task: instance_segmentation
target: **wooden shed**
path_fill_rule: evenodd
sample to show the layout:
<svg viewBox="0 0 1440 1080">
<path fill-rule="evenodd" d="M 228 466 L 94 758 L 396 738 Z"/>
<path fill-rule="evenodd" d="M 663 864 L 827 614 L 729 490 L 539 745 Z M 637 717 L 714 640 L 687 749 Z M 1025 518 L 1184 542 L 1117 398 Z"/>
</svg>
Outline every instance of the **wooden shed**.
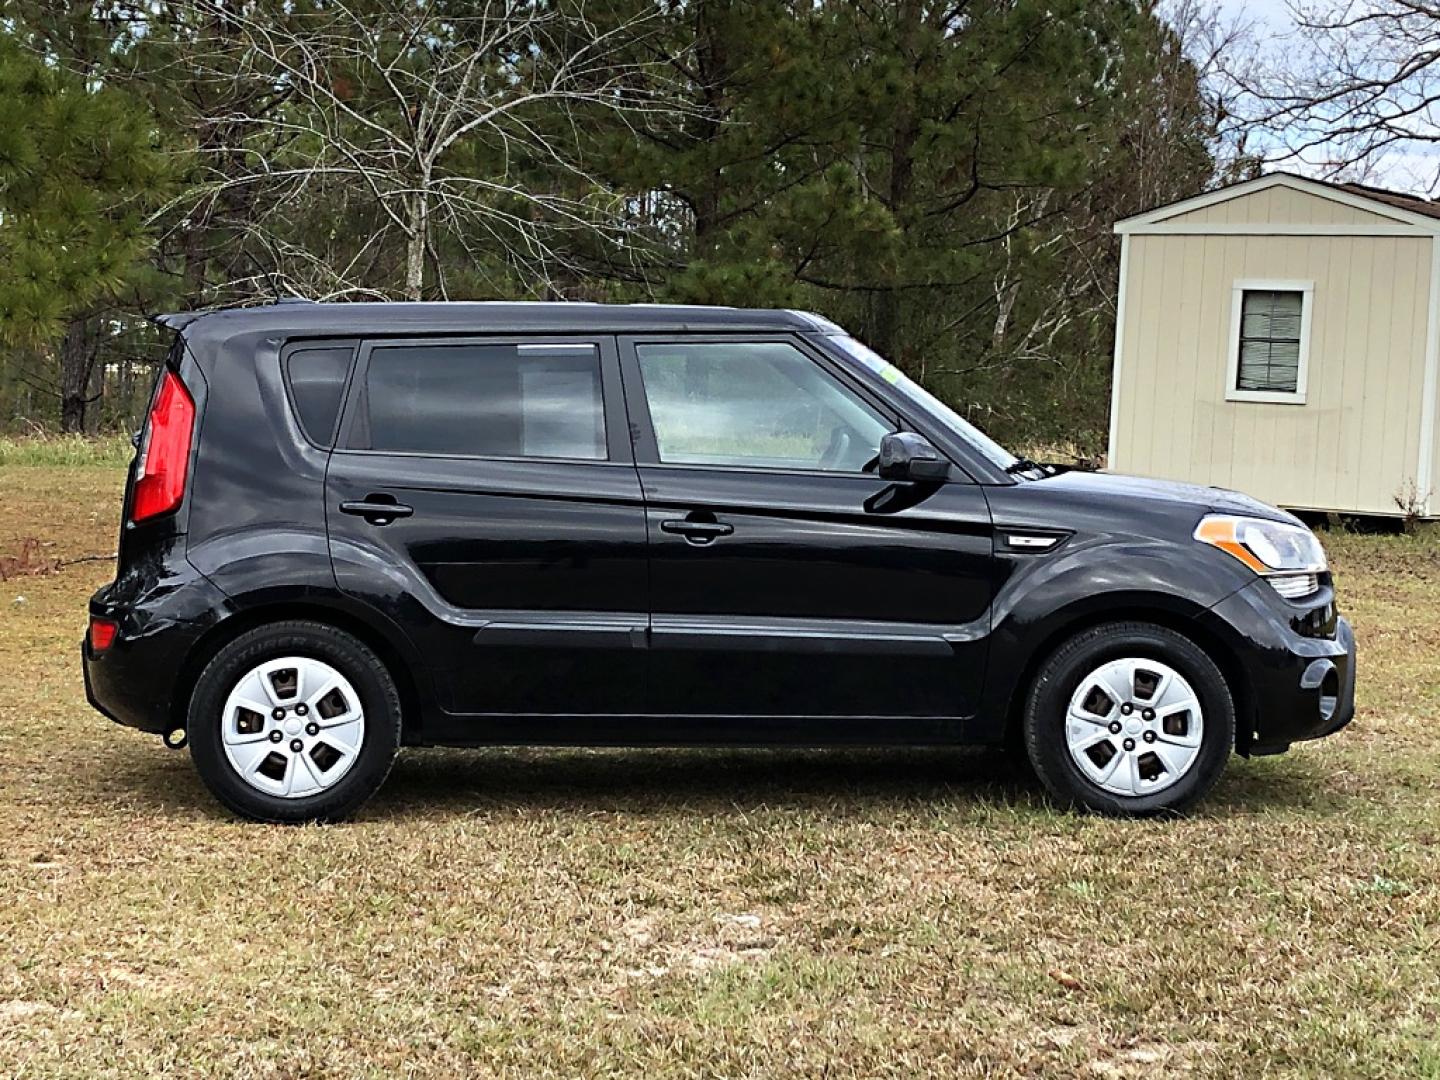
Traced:
<svg viewBox="0 0 1440 1080">
<path fill-rule="evenodd" d="M 1287 508 L 1367 514 L 1440 513 L 1432 488 L 1440 472 L 1435 435 L 1440 344 L 1440 203 L 1356 185 L 1337 185 L 1273 173 L 1121 220 L 1115 228 L 1122 241 L 1108 463 L 1112 470 L 1234 488 Z"/>
</svg>

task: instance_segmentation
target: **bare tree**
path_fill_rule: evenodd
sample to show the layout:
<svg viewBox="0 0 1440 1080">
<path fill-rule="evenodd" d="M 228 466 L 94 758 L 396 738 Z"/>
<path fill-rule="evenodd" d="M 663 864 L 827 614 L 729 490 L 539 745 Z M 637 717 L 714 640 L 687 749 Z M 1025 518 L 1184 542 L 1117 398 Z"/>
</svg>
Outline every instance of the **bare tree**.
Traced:
<svg viewBox="0 0 1440 1080">
<path fill-rule="evenodd" d="M 384 294 L 419 299 L 430 289 L 447 296 L 445 268 L 437 253 L 437 238 L 484 263 L 506 262 L 546 293 L 566 263 L 566 233 L 579 233 L 620 250 L 639 241 L 627 226 L 626 201 L 585 170 L 578 151 L 586 128 L 601 120 L 643 124 L 674 108 L 659 72 L 636 67 L 634 40 L 652 32 L 652 13 L 602 27 L 588 18 L 582 3 L 538 4 L 530 0 L 488 0 L 458 7 L 429 0 L 343 0 L 282 13 L 193 0 L 199 25 L 220 24 L 228 38 L 243 38 L 248 62 L 237 78 L 259 82 L 284 107 L 216 116 L 217 127 L 283 151 L 237 158 L 235 146 L 222 148 L 228 168 L 184 195 L 189 205 L 202 205 L 235 188 L 263 188 L 268 211 L 246 223 L 252 245 L 269 265 L 246 283 L 257 291 L 282 284 L 269 278 L 273 267 L 287 286 L 314 295 Z M 296 229 L 271 227 L 304 207 L 307 213 L 369 221 L 365 236 L 341 252 L 326 250 L 326 229 L 314 230 L 315 244 L 296 243 Z M 375 269 L 398 236 L 404 253 L 391 280 L 376 280 Z M 209 73 L 214 78 L 236 79 L 228 64 Z M 198 78 L 207 77 L 203 50 L 197 51 Z M 179 201 L 164 211 L 174 218 Z"/>
<path fill-rule="evenodd" d="M 1064 367 L 1084 367 L 1092 358 L 1068 336 L 1099 322 L 1109 324 L 1115 317 L 1119 251 L 1112 230 L 1115 220 L 1195 193 L 1212 183 L 1226 181 L 1245 166 L 1244 132 L 1226 127 L 1232 88 L 1214 78 L 1222 59 L 1249 52 L 1250 28 L 1244 21 L 1224 16 L 1210 0 L 1172 0 L 1155 6 L 1154 41 L 1113 90 L 1123 104 L 1112 151 L 1096 172 L 1088 189 L 1065 201 L 1053 189 L 1014 194 L 1005 217 L 996 223 L 997 247 L 1004 257 L 995 270 L 992 285 L 996 316 L 987 342 L 975 342 L 973 370 L 1010 369 L 1037 364 L 1056 365 L 1063 380 L 1073 374 Z M 1022 224 L 1055 218 L 1042 238 L 1020 240 Z M 1040 281 L 1026 280 L 1038 261 L 1053 263 L 1055 269 Z M 963 314 L 942 330 L 950 334 L 964 322 Z"/>
<path fill-rule="evenodd" d="M 1228 79 L 1243 93 L 1233 120 L 1263 129 L 1267 134 L 1264 154 L 1272 161 L 1303 163 L 1326 174 L 1361 178 L 1384 159 L 1406 157 L 1412 181 L 1433 191 L 1440 183 L 1440 165 L 1435 148 L 1440 145 L 1440 5 L 1432 0 L 1295 0 L 1290 9 L 1296 29 L 1246 65 L 1227 64 Z"/>
</svg>

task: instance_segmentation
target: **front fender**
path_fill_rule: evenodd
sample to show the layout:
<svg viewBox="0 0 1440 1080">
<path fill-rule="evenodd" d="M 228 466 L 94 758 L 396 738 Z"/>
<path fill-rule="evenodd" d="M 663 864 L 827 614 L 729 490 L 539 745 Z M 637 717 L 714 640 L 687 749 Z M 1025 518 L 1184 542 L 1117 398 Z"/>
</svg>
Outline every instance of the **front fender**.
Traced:
<svg viewBox="0 0 1440 1080">
<path fill-rule="evenodd" d="M 1077 542 L 1073 538 L 1053 553 L 1036 555 L 1024 553 L 997 554 L 1002 576 L 993 604 L 990 657 L 980 721 L 973 736 L 979 741 L 995 742 L 1003 738 L 1015 702 L 1022 700 L 1031 674 L 1060 641 L 1083 628 L 1109 619 L 1142 618 L 1173 626 L 1185 626 L 1254 579 L 1237 573 L 1205 550 L 1180 549 L 1173 542 L 1144 538 Z"/>
</svg>

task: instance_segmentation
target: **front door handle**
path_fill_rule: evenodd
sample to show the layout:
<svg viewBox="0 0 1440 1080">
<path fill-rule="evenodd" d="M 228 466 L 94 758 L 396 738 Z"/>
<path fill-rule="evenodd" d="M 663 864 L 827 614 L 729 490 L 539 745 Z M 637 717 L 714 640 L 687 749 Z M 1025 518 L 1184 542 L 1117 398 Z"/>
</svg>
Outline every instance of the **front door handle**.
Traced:
<svg viewBox="0 0 1440 1080">
<path fill-rule="evenodd" d="M 342 502 L 339 507 L 342 513 L 361 517 L 371 524 L 379 526 L 387 525 L 397 519 L 411 516 L 414 512 L 411 506 L 399 504 L 391 496 L 367 495 L 364 500 Z"/>
<path fill-rule="evenodd" d="M 734 527 L 727 523 L 712 520 L 708 521 L 700 521 L 684 519 L 661 520 L 660 527 L 662 531 L 683 536 L 688 543 L 704 546 L 719 537 L 731 535 L 734 531 Z"/>
</svg>

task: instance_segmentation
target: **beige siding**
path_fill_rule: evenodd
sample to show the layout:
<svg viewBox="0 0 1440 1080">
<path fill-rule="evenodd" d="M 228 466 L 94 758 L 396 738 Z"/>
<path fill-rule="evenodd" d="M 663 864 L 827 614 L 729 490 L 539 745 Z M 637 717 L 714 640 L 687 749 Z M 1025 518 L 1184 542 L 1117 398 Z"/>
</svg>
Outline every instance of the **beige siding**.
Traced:
<svg viewBox="0 0 1440 1080">
<path fill-rule="evenodd" d="M 1238 196 L 1200 209 L 1163 218 L 1164 224 L 1207 225 L 1297 224 L 1304 225 L 1376 225 L 1395 226 L 1398 220 L 1382 214 L 1352 207 L 1336 201 L 1283 186 L 1276 186 L 1250 194 Z"/>
<path fill-rule="evenodd" d="M 1129 236 L 1114 468 L 1122 471 L 1231 487 L 1284 506 L 1375 513 L 1395 513 L 1394 495 L 1417 471 L 1431 253 L 1431 238 L 1346 236 L 1136 235 Z M 1234 284 L 1239 278 L 1314 281 L 1306 405 L 1226 401 Z"/>
</svg>

